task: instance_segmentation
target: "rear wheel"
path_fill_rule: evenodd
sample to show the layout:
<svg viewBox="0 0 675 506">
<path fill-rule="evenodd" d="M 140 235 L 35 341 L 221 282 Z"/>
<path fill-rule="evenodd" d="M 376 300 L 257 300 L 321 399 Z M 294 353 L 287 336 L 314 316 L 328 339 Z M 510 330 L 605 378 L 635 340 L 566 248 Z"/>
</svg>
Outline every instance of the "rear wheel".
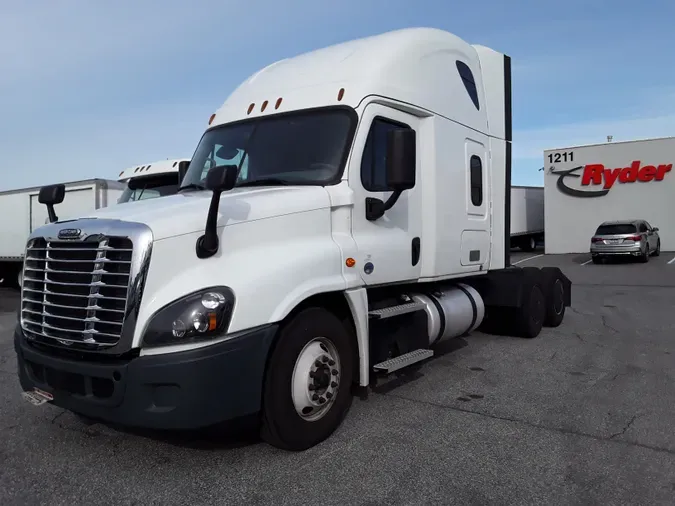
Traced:
<svg viewBox="0 0 675 506">
<path fill-rule="evenodd" d="M 593 256 L 592 258 L 592 262 L 595 264 L 599 264 L 602 263 L 602 258 L 598 256 Z"/>
<path fill-rule="evenodd" d="M 324 309 L 315 307 L 302 310 L 283 326 L 268 365 L 263 394 L 262 438 L 270 444 L 281 449 L 297 451 L 305 450 L 325 440 L 338 428 L 350 408 L 352 400 L 351 387 L 354 368 L 354 340 L 341 321 L 332 313 Z"/>
<path fill-rule="evenodd" d="M 530 252 L 534 251 L 536 248 L 536 241 L 534 237 L 529 237 L 522 239 L 521 246 L 522 251 Z"/>
<path fill-rule="evenodd" d="M 544 325 L 550 327 L 558 327 L 563 321 L 565 313 L 565 294 L 564 285 L 561 272 L 555 268 L 543 268 L 542 272 L 544 276 L 543 290 L 546 298 L 546 314 L 544 320 Z"/>
<path fill-rule="evenodd" d="M 546 300 L 540 283 L 533 280 L 525 280 L 523 287 L 523 294 L 522 305 L 516 311 L 514 324 L 517 334 L 522 337 L 529 338 L 533 338 L 538 336 L 543 326 L 546 315 Z"/>
<path fill-rule="evenodd" d="M 640 257 L 640 261 L 643 263 L 647 263 L 649 260 L 650 255 L 649 251 L 649 247 L 648 243 L 646 243 L 643 251 Z"/>
<path fill-rule="evenodd" d="M 657 245 L 655 250 L 653 254 L 653 256 L 660 256 L 660 239 L 657 240 Z"/>
</svg>

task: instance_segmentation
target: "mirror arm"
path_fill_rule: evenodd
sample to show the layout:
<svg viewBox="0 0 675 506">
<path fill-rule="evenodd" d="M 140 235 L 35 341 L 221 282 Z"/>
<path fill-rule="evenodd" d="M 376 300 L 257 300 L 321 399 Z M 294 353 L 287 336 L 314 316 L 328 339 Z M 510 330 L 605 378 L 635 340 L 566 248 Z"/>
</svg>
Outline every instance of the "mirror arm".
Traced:
<svg viewBox="0 0 675 506">
<path fill-rule="evenodd" d="M 47 209 L 49 218 L 50 223 L 54 223 L 59 220 L 55 212 L 54 205 L 50 203 L 51 204 L 46 204 Z"/>
<path fill-rule="evenodd" d="M 404 190 L 395 190 L 389 197 L 387 200 L 384 204 L 384 210 L 385 212 L 392 208 L 396 203 L 401 195 L 403 191 Z"/>
<path fill-rule="evenodd" d="M 394 190 L 385 203 L 378 198 L 366 197 L 366 219 L 369 221 L 374 221 L 380 218 L 390 209 L 395 205 L 404 190 Z"/>
<path fill-rule="evenodd" d="M 203 259 L 213 256 L 219 250 L 219 241 L 217 233 L 217 221 L 220 199 L 221 191 L 215 189 L 213 192 L 207 217 L 207 221 L 204 234 L 196 241 L 196 254 L 198 258 Z"/>
</svg>

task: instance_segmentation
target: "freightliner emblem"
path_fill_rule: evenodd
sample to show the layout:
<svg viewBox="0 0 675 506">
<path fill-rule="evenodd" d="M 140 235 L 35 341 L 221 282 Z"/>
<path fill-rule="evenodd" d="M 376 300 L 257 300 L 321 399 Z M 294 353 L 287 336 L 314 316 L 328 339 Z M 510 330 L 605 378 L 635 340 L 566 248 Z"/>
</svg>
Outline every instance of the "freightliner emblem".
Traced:
<svg viewBox="0 0 675 506">
<path fill-rule="evenodd" d="M 79 239 L 82 233 L 80 229 L 74 228 L 66 228 L 68 229 L 63 229 L 58 232 L 58 239 Z"/>
</svg>

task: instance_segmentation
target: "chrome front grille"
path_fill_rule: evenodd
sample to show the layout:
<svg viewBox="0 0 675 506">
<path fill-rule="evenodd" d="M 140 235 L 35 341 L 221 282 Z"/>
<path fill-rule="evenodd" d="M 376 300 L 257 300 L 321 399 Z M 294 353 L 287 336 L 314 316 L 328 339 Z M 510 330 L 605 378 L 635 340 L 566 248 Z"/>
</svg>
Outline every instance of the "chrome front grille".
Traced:
<svg viewBox="0 0 675 506">
<path fill-rule="evenodd" d="M 132 275 L 133 243 L 128 237 L 92 235 L 83 240 L 58 240 L 39 237 L 29 239 L 26 251 L 22 292 L 21 323 L 27 336 L 47 344 L 59 344 L 75 348 L 97 349 L 115 346 L 121 338 L 126 313 Z"/>
</svg>

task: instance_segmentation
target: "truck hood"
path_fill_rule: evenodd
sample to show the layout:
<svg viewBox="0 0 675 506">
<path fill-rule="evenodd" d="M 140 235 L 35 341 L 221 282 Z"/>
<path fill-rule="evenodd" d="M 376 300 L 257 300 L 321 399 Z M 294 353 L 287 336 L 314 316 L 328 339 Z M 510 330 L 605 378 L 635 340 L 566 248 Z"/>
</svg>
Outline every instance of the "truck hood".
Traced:
<svg viewBox="0 0 675 506">
<path fill-rule="evenodd" d="M 119 204 L 100 209 L 80 218 L 118 219 L 118 220 L 144 223 L 152 229 L 154 241 L 184 234 L 193 233 L 204 229 L 212 195 L 211 191 L 187 191 L 175 195 Z M 237 188 L 221 194 L 218 221 L 220 227 L 283 215 L 310 211 L 330 207 L 330 197 L 323 187 L 313 186 L 290 187 L 258 188 Z"/>
</svg>

